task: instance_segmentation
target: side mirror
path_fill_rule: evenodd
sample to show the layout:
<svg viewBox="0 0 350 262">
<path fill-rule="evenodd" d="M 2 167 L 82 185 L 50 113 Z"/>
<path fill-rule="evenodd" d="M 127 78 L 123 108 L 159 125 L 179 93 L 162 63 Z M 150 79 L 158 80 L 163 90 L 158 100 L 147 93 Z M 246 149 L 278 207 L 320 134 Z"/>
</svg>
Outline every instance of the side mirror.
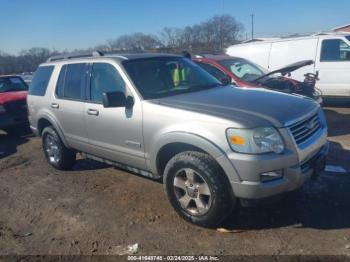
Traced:
<svg viewBox="0 0 350 262">
<path fill-rule="evenodd" d="M 127 103 L 127 100 L 124 93 L 119 91 L 114 91 L 116 92 L 104 92 L 102 95 L 102 99 L 103 105 L 105 108 L 120 107 L 125 107 Z"/>
<path fill-rule="evenodd" d="M 231 84 L 231 78 L 228 76 L 221 78 L 220 81 L 223 85 L 227 85 Z"/>
</svg>

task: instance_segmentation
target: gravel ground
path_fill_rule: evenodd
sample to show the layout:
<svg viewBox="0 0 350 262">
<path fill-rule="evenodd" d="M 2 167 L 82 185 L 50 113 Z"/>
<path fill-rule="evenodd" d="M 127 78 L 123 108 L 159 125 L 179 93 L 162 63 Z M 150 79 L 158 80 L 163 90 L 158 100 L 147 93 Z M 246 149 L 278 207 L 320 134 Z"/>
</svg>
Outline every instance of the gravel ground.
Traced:
<svg viewBox="0 0 350 262">
<path fill-rule="evenodd" d="M 158 182 L 89 160 L 79 159 L 73 171 L 61 172 L 48 166 L 41 151 L 41 140 L 30 135 L 17 138 L 0 133 L 0 255 L 13 254 L 88 254 L 121 254 L 128 245 L 138 244 L 137 254 L 202 254 L 223 255 L 238 254 L 254 255 L 305 254 L 330 255 L 337 254 L 350 255 L 350 107 L 325 107 L 329 128 L 330 152 L 327 165 L 340 165 L 348 171 L 344 174 L 328 172 L 315 181 L 309 181 L 299 190 L 290 194 L 280 202 L 253 208 L 237 209 L 224 226 L 232 232 L 223 233 L 216 230 L 199 228 L 183 221 L 173 210 L 166 199 L 162 185 Z"/>
</svg>

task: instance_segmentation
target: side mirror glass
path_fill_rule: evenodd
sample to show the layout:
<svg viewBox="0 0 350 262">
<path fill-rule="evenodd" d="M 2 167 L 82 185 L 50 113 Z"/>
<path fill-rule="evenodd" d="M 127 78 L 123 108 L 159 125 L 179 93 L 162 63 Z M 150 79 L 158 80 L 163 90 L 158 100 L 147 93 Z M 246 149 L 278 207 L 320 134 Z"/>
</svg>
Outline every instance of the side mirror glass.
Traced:
<svg viewBox="0 0 350 262">
<path fill-rule="evenodd" d="M 119 91 L 114 91 L 116 92 L 104 92 L 102 95 L 102 99 L 103 105 L 105 108 L 120 107 L 125 107 L 127 103 L 127 100 L 124 93 Z"/>
</svg>

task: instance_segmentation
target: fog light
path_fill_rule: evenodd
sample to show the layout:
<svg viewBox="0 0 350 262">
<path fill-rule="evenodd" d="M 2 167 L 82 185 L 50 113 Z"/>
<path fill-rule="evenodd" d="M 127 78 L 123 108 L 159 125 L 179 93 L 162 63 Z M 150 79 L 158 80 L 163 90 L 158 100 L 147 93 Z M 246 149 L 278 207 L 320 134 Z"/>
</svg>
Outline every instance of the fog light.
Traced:
<svg viewBox="0 0 350 262">
<path fill-rule="evenodd" d="M 260 178 L 261 182 L 266 182 L 274 180 L 281 179 L 283 176 L 283 171 L 281 170 L 275 170 L 277 171 L 273 171 L 262 173 L 260 174 Z"/>
</svg>

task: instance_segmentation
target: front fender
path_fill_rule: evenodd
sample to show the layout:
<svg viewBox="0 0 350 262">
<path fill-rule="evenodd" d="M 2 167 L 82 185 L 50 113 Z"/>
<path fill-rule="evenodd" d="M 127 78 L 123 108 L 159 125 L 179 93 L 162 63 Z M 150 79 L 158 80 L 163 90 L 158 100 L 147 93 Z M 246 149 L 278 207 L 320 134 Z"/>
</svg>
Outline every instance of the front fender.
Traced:
<svg viewBox="0 0 350 262">
<path fill-rule="evenodd" d="M 197 135 L 192 133 L 186 132 L 169 132 L 156 139 L 156 142 L 152 144 L 149 152 L 148 161 L 149 167 L 153 174 L 157 174 L 157 157 L 158 153 L 162 148 L 168 144 L 175 143 L 182 143 L 197 147 L 207 153 L 215 159 L 224 171 L 229 180 L 233 182 L 237 182 L 240 181 L 239 177 L 234 167 L 227 157 L 224 151 L 221 149 L 211 141 L 206 138 Z"/>
</svg>

